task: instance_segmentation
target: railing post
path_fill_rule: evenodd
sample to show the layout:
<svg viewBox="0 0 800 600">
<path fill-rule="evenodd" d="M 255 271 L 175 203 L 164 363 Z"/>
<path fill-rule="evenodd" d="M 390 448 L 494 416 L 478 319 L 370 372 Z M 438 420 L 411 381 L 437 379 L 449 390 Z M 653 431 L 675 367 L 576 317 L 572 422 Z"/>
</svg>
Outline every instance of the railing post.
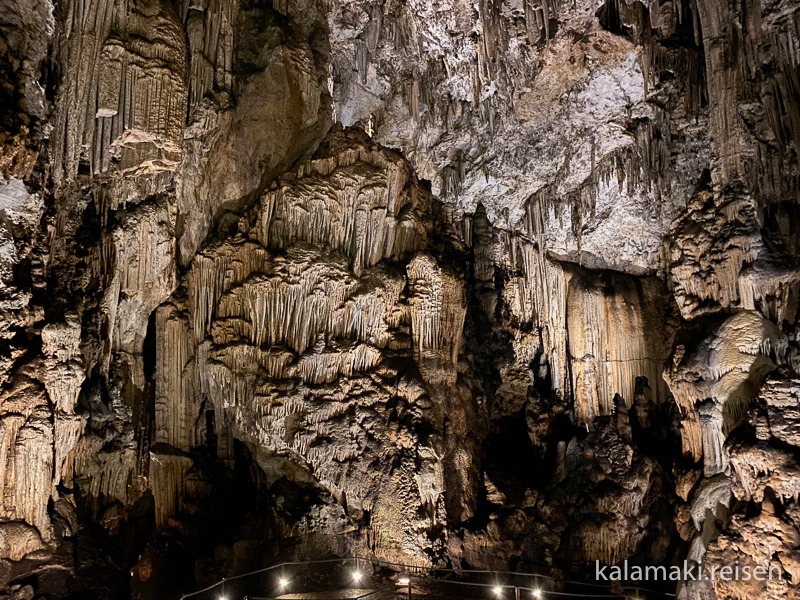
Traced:
<svg viewBox="0 0 800 600">
<path fill-rule="evenodd" d="M 520 600 L 520 588 L 515 586 L 515 600 Z"/>
</svg>

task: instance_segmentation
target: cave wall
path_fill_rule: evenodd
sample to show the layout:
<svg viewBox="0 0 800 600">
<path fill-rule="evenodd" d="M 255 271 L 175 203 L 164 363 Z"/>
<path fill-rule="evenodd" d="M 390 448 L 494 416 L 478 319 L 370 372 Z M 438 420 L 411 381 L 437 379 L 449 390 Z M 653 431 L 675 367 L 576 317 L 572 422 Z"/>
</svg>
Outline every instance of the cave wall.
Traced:
<svg viewBox="0 0 800 600">
<path fill-rule="evenodd" d="M 663 0 L 658 2 L 514 0 L 447 1 L 167 0 L 0 0 L 0 529 L 0 593 L 10 597 L 164 597 L 231 572 L 277 560 L 273 541 L 283 543 L 282 557 L 365 554 L 412 564 L 543 569 L 557 577 L 582 577 L 593 560 L 728 563 L 738 556 L 786 574 L 780 583 L 699 582 L 678 588 L 682 598 L 786 598 L 798 585 L 797 383 L 800 286 L 796 203 L 800 200 L 800 7 L 791 0 Z"/>
</svg>

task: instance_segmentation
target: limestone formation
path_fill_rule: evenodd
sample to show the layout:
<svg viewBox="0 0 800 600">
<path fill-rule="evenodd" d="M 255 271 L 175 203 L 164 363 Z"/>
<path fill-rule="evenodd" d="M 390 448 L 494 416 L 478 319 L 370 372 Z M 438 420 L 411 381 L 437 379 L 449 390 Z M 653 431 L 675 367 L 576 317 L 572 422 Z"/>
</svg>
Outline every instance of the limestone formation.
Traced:
<svg viewBox="0 0 800 600">
<path fill-rule="evenodd" d="M 712 565 L 725 564 L 727 560 L 737 561 L 754 569 L 760 567 L 770 572 L 771 577 L 762 582 L 756 580 L 733 582 L 716 581 L 713 586 L 714 593 L 721 597 L 742 598 L 756 596 L 774 598 L 795 596 L 796 592 L 794 584 L 798 571 L 797 554 L 796 550 L 800 537 L 797 518 L 797 503 L 800 492 L 796 472 L 798 467 L 796 456 L 797 441 L 790 432 L 797 426 L 797 380 L 787 379 L 784 373 L 775 373 L 765 382 L 754 407 L 748 415 L 748 421 L 754 428 L 751 436 L 731 442 L 727 446 L 732 468 L 732 496 L 741 503 L 755 502 L 759 507 L 759 511 L 747 515 L 743 509 L 734 510 L 725 529 L 709 544 L 707 562 Z"/>
<path fill-rule="evenodd" d="M 723 2 L 716 0 L 475 0 L 196 0 L 0 0 L 0 598 L 173 598 L 221 577 L 283 560 L 363 555 L 425 567 L 537 570 L 565 594 L 570 581 L 592 582 L 594 562 L 671 565 L 689 560 L 709 568 L 736 562 L 776 570 L 773 581 L 662 582 L 659 589 L 685 599 L 790 598 L 797 594 L 799 526 L 800 212 L 800 5 L 794 0 Z"/>
<path fill-rule="evenodd" d="M 180 512 L 191 451 L 215 441 L 220 460 L 233 459 L 232 438 L 245 443 L 271 482 L 295 469 L 336 499 L 356 526 L 365 523 L 368 548 L 399 561 L 420 561 L 426 553 L 436 552 L 425 533 L 443 522 L 444 460 L 442 389 L 453 385 L 465 310 L 462 280 L 446 271 L 426 249 L 431 247 L 431 199 L 399 155 L 375 147 L 365 135 L 337 132 L 311 160 L 276 182 L 239 223 L 236 237 L 207 247 L 195 258 L 177 295 L 156 312 L 156 445 L 151 452 L 151 474 L 158 525 Z M 422 441 L 414 430 L 425 424 L 432 434 Z M 274 455 L 287 463 L 276 471 Z M 365 480 L 361 475 L 372 468 L 374 475 Z"/>
<path fill-rule="evenodd" d="M 682 415 L 682 434 L 683 450 L 695 460 L 703 459 L 705 475 L 710 477 L 728 469 L 727 457 L 722 448 L 729 433 L 739 425 L 766 374 L 775 369 L 775 362 L 783 362 L 785 355 L 785 341 L 773 323 L 753 312 L 742 311 L 729 318 L 694 350 L 688 353 L 683 345 L 677 348 L 672 367 L 666 376 Z"/>
</svg>

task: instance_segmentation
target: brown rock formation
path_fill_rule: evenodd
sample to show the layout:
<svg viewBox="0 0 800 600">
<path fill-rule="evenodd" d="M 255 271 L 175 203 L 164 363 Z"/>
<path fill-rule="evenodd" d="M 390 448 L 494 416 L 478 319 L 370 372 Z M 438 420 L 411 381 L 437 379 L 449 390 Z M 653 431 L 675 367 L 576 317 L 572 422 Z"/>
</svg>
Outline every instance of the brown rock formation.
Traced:
<svg viewBox="0 0 800 600">
<path fill-rule="evenodd" d="M 774 580 L 687 582 L 676 586 L 680 598 L 787 598 L 798 587 L 798 375 L 800 143 L 800 6 L 793 0 L 735 3 L 714 1 L 378 0 L 197 0 L 0 0 L 0 598 L 166 598 L 223 575 L 286 558 L 362 554 L 421 565 L 540 570 L 560 581 L 591 578 L 593 562 L 743 564 L 775 569 Z"/>
</svg>

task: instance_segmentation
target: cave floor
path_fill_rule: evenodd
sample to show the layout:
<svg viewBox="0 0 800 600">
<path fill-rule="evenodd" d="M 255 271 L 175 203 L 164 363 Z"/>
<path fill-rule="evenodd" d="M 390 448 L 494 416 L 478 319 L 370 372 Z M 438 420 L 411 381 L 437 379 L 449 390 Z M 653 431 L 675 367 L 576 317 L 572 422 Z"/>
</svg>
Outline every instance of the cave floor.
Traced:
<svg viewBox="0 0 800 600">
<path fill-rule="evenodd" d="M 374 590 L 361 588 L 359 589 L 346 589 L 317 592 L 300 593 L 284 594 L 275 600 L 354 600 L 358 598 L 383 599 L 395 598 L 394 590 Z"/>
<path fill-rule="evenodd" d="M 408 596 L 407 592 L 394 589 L 378 589 L 372 590 L 360 588 L 362 589 L 347 589 L 318 592 L 284 594 L 274 600 L 356 600 L 360 599 L 367 600 L 406 600 Z M 412 592 L 412 599 L 441 600 L 463 600 L 466 596 L 453 597 L 455 596 L 434 595 L 421 591 Z"/>
</svg>

